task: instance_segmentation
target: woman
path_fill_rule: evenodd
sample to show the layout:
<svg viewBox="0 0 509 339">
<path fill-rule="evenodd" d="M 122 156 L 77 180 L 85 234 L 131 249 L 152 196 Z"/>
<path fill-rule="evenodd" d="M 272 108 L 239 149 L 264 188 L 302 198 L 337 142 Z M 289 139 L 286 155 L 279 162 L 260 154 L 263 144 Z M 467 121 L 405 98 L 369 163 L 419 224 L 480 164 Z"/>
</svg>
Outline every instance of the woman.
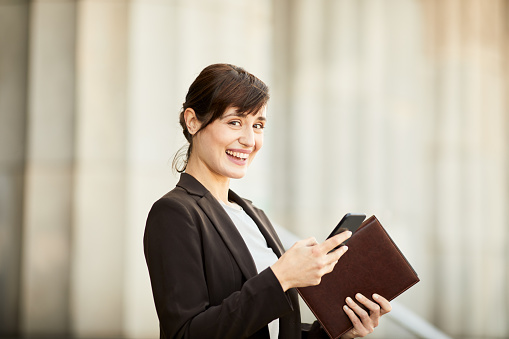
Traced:
<svg viewBox="0 0 509 339">
<path fill-rule="evenodd" d="M 324 274 L 329 273 L 346 250 L 345 246 L 333 252 L 328 253 L 352 234 L 345 232 L 318 244 L 314 238 L 299 241 L 285 253 L 278 237 L 265 213 L 229 189 L 230 179 L 243 177 L 263 142 L 263 132 L 266 122 L 266 105 L 269 97 L 267 86 L 255 76 L 236 66 L 225 64 L 215 64 L 205 68 L 190 87 L 180 117 L 180 123 L 189 146 L 181 167 L 176 169 L 182 174 L 177 186 L 154 204 L 148 216 L 144 239 L 144 246 L 162 338 L 328 338 L 317 322 L 312 325 L 301 324 L 296 287 L 317 285 Z M 387 300 L 379 296 L 375 297 L 377 304 L 358 294 L 357 301 L 347 300 L 344 309 L 355 327 L 342 337 L 351 338 L 368 334 L 377 326 L 381 315 L 390 311 L 391 307 Z M 358 304 L 363 304 L 370 312 L 364 311 Z"/>
</svg>

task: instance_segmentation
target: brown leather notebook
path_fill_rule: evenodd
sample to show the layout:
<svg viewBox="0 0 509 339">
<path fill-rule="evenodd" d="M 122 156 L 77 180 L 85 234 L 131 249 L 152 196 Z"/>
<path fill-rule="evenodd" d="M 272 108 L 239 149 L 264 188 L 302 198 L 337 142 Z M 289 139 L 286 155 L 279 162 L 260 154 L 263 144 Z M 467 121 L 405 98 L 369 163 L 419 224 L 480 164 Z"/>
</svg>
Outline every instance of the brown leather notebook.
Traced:
<svg viewBox="0 0 509 339">
<path fill-rule="evenodd" d="M 364 222 L 348 241 L 348 250 L 337 263 L 332 272 L 323 276 L 320 285 L 296 289 L 300 294 L 330 337 L 334 339 L 338 338 L 353 327 L 352 323 L 342 308 L 345 304 L 345 300 L 349 295 L 353 300 L 356 293 L 360 293 L 371 299 L 374 293 L 378 293 L 387 299 L 392 300 L 419 281 L 417 274 L 374 215 Z"/>
</svg>

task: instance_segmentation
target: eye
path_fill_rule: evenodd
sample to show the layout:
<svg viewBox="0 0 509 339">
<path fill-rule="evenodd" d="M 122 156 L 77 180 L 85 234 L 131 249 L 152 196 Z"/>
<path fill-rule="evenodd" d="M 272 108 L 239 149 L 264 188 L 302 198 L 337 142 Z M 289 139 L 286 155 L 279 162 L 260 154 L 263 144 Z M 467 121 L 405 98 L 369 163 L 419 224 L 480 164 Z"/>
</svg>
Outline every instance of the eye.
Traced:
<svg viewBox="0 0 509 339">
<path fill-rule="evenodd" d="M 233 121 L 229 121 L 228 124 L 232 126 L 240 127 L 241 126 L 241 122 L 238 120 L 231 120 Z"/>
<path fill-rule="evenodd" d="M 258 129 L 263 130 L 265 127 L 266 126 L 262 123 L 257 123 L 252 126 L 256 129 Z"/>
</svg>

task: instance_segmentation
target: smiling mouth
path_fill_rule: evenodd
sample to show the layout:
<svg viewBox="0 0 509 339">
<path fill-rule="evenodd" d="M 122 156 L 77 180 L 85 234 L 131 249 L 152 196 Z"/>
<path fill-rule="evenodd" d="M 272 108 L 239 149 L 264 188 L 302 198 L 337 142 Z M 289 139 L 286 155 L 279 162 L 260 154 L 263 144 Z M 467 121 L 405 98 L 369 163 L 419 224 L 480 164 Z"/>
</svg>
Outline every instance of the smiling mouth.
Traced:
<svg viewBox="0 0 509 339">
<path fill-rule="evenodd" d="M 226 150 L 226 154 L 227 154 L 240 160 L 245 160 L 249 157 L 249 153 L 235 152 L 229 150 Z"/>
</svg>

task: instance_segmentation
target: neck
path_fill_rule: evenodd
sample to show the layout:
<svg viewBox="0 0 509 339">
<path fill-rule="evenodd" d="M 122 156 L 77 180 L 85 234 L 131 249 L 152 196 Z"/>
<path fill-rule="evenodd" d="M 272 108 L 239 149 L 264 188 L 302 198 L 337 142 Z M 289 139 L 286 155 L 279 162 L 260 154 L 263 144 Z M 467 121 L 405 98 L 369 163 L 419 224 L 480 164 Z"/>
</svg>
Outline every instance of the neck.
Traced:
<svg viewBox="0 0 509 339">
<path fill-rule="evenodd" d="M 197 180 L 217 199 L 224 202 L 226 204 L 228 204 L 228 194 L 229 188 L 230 178 L 223 176 L 218 175 L 205 168 L 200 168 L 204 166 L 198 166 L 193 162 L 190 161 L 187 166 L 185 172 L 191 175 Z"/>
</svg>

